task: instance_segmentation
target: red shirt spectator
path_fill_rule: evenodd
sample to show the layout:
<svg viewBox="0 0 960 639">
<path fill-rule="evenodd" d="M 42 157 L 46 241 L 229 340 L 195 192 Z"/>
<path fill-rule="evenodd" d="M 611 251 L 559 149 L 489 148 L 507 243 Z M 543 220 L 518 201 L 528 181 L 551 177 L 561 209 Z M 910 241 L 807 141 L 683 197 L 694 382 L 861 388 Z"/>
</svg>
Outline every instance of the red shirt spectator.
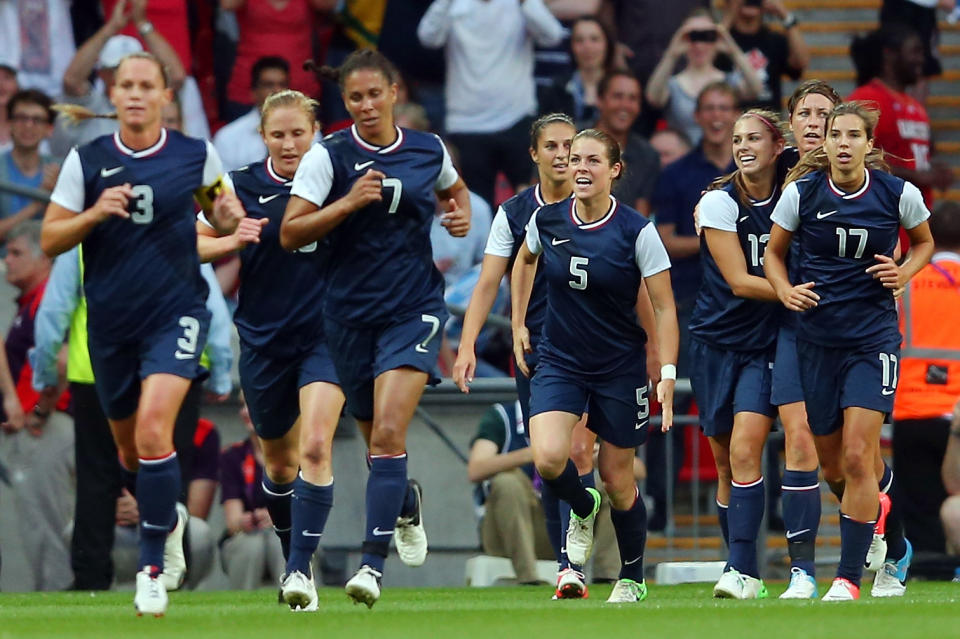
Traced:
<svg viewBox="0 0 960 639">
<path fill-rule="evenodd" d="M 192 56 L 189 31 L 188 12 L 186 0 L 150 0 L 146 9 L 146 16 L 148 20 L 167 41 L 176 52 L 187 74 L 192 75 Z M 140 39 L 146 50 L 146 46 L 132 21 L 119 33 Z M 110 16 L 118 0 L 102 0 L 103 16 Z"/>
</svg>

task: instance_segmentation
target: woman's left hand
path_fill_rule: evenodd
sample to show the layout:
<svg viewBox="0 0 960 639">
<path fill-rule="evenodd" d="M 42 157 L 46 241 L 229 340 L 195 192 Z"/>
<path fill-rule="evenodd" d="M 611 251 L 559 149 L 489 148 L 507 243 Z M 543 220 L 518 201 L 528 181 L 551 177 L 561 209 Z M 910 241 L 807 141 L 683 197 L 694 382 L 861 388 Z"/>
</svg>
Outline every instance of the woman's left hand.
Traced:
<svg viewBox="0 0 960 639">
<path fill-rule="evenodd" d="M 675 379 L 662 379 L 657 385 L 657 399 L 661 406 L 661 419 L 662 417 L 661 431 L 665 433 L 669 431 L 673 424 L 673 402 L 675 383 Z"/>
<path fill-rule="evenodd" d="M 907 282 L 898 264 L 890 257 L 878 254 L 874 256 L 878 263 L 866 269 L 866 273 L 871 273 L 874 279 L 879 279 L 884 287 L 895 292 L 905 288 Z"/>
<path fill-rule="evenodd" d="M 246 215 L 244 208 L 235 194 L 225 188 L 217 196 L 213 203 L 213 207 L 210 220 L 216 228 L 221 234 L 232 234 L 236 229 L 240 222 Z"/>
<path fill-rule="evenodd" d="M 465 237 L 470 229 L 470 216 L 468 212 L 459 207 L 455 199 L 451 198 L 448 202 L 447 212 L 441 215 L 441 223 L 446 229 L 449 234 L 454 237 Z"/>
</svg>

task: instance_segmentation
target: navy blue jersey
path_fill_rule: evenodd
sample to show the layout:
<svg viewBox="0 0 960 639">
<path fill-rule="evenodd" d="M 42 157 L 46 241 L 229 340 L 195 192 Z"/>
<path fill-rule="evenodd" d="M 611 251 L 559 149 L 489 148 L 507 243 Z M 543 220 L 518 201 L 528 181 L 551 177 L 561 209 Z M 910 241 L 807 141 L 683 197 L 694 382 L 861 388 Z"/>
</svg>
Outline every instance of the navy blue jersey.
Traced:
<svg viewBox="0 0 960 639">
<path fill-rule="evenodd" d="M 384 173 L 382 199 L 352 213 L 330 234 L 331 256 L 325 305 L 327 315 L 336 321 L 372 325 L 428 307 L 435 308 L 443 304 L 443 278 L 434 265 L 430 240 L 430 230 L 437 204 L 434 191 L 451 187 L 458 178 L 443 144 L 436 135 L 397 128 L 397 141 L 386 147 L 376 147 L 362 140 L 354 127 L 329 135 L 305 155 L 297 171 L 291 193 L 322 207 L 345 196 L 355 181 L 371 169 Z"/>
<path fill-rule="evenodd" d="M 324 286 L 324 268 L 328 252 L 326 240 L 312 243 L 291 253 L 280 247 L 279 233 L 292 182 L 275 173 L 269 158 L 229 173 L 233 188 L 249 217 L 270 219 L 269 223 L 262 229 L 259 243 L 250 243 L 240 252 L 241 264 L 239 302 L 234 318 L 241 340 L 254 350 L 269 351 L 274 358 L 295 354 L 310 348 L 322 335 L 322 309 Z"/>
<path fill-rule="evenodd" d="M 130 183 L 134 193 L 128 204 L 129 218 L 111 217 L 96 226 L 83 240 L 84 288 L 89 311 L 89 331 L 116 341 L 131 339 L 151 330 L 165 319 L 184 310 L 203 306 L 209 290 L 200 273 L 196 242 L 194 191 L 216 184 L 220 178 L 220 162 L 212 145 L 163 128 L 158 143 L 146 149 L 135 151 L 122 144 L 119 134 L 103 136 L 70 152 L 65 161 L 51 200 L 72 211 L 81 212 L 91 207 L 106 188 Z"/>
<path fill-rule="evenodd" d="M 486 254 L 509 258 L 509 265 L 512 266 L 527 233 L 527 226 L 534 211 L 545 204 L 539 184 L 522 191 L 501 204 L 494 219 L 485 250 Z M 538 269 L 528 305 L 525 324 L 529 331 L 534 348 L 539 341 L 547 308 L 546 291 L 546 282 L 542 268 Z"/>
<path fill-rule="evenodd" d="M 825 172 L 818 171 L 789 184 L 784 190 L 772 216 L 773 221 L 798 236 L 798 283 L 813 281 L 820 300 L 817 307 L 800 314 L 798 331 L 801 338 L 825 346 L 847 347 L 870 344 L 895 338 L 899 334 L 895 303 L 891 292 L 865 270 L 876 263 L 875 254 L 893 256 L 901 223 L 906 228 L 913 228 L 930 217 L 919 190 L 912 184 L 882 171 L 866 170 L 864 185 L 855 193 L 846 193 L 837 188 Z"/>
<path fill-rule="evenodd" d="M 726 281 L 708 247 L 704 233 L 700 239 L 703 276 L 689 327 L 692 334 L 710 345 L 731 350 L 750 350 L 765 349 L 776 340 L 779 305 L 773 303 L 739 297 L 735 295 Z M 748 273 L 763 278 L 763 256 L 772 223 L 770 217 L 779 194 L 779 188 L 764 201 L 752 201 L 746 206 L 741 201 L 732 182 L 722 188 L 707 192 L 700 201 L 700 227 L 736 233 L 743 253 Z"/>
<path fill-rule="evenodd" d="M 639 324 L 635 309 L 641 279 L 669 269 L 670 263 L 657 231 L 650 222 L 635 210 L 620 203 L 611 196 L 609 211 L 602 219 L 585 224 L 576 216 L 574 199 L 541 207 L 530 220 L 527 237 L 528 248 L 535 254 L 542 254 L 538 268 L 543 270 L 547 281 L 547 313 L 539 350 L 542 362 L 551 363 L 578 374 L 593 375 L 614 372 L 642 352 L 647 336 Z"/>
</svg>

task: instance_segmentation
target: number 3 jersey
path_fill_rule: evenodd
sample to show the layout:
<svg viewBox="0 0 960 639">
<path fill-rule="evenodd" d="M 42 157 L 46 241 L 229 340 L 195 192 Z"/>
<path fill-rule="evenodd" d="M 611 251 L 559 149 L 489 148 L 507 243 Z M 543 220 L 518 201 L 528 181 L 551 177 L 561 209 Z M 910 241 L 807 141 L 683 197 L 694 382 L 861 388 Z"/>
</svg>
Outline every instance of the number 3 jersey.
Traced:
<svg viewBox="0 0 960 639">
<path fill-rule="evenodd" d="M 600 219 L 590 223 L 583 223 L 575 212 L 576 200 L 571 199 L 539 208 L 530 219 L 526 239 L 528 250 L 541 257 L 537 268 L 545 273 L 547 285 L 547 310 L 539 352 L 543 361 L 583 375 L 601 375 L 615 372 L 642 352 L 647 336 L 639 324 L 635 309 L 641 280 L 671 268 L 668 256 L 654 225 L 640 214 L 610 196 L 610 210 Z"/>
<path fill-rule="evenodd" d="M 865 270 L 878 263 L 874 255 L 893 256 L 900 226 L 911 229 L 926 221 L 929 214 L 919 190 L 912 184 L 885 172 L 865 169 L 865 182 L 856 192 L 847 193 L 839 189 L 825 171 L 814 172 L 786 186 L 772 216 L 773 222 L 793 233 L 798 240 L 790 247 L 799 251 L 796 262 L 799 280 L 791 283 L 815 282 L 814 290 L 820 297 L 817 307 L 800 313 L 798 331 L 802 338 L 823 346 L 849 347 L 869 344 L 899 337 L 895 302 L 891 291 Z"/>
<path fill-rule="evenodd" d="M 691 333 L 708 344 L 725 349 L 741 351 L 765 349 L 775 342 L 778 329 L 779 304 L 737 297 L 723 276 L 707 244 L 705 232 L 700 239 L 703 275 L 690 324 Z M 700 224 L 702 228 L 736 233 L 749 275 L 764 278 L 763 257 L 772 223 L 770 217 L 779 194 L 776 190 L 764 201 L 752 201 L 747 206 L 741 201 L 734 185 L 730 183 L 720 189 L 708 191 L 700 201 Z"/>
<path fill-rule="evenodd" d="M 295 175 L 291 193 L 322 208 L 347 195 L 354 183 L 371 169 L 383 173 L 381 200 L 373 202 L 349 214 L 329 235 L 331 250 L 324 310 L 326 317 L 345 323 L 376 325 L 405 314 L 443 305 L 443 278 L 434 265 L 429 231 L 437 207 L 435 191 L 453 187 L 459 177 L 442 142 L 437 135 L 397 128 L 397 141 L 385 147 L 374 146 L 360 138 L 355 126 L 329 135 L 305 155 Z"/>
<path fill-rule="evenodd" d="M 134 193 L 128 203 L 129 218 L 111 216 L 93 228 L 83 241 L 84 289 L 88 306 L 89 331 L 115 342 L 135 338 L 171 316 L 203 305 L 209 290 L 200 273 L 196 242 L 194 191 L 217 189 L 221 178 L 221 163 L 212 144 L 161 128 L 160 139 L 147 149 L 133 150 L 123 144 L 118 133 L 101 137 L 69 152 L 50 200 L 66 209 L 80 213 L 92 207 L 105 189 L 129 183 Z"/>
</svg>

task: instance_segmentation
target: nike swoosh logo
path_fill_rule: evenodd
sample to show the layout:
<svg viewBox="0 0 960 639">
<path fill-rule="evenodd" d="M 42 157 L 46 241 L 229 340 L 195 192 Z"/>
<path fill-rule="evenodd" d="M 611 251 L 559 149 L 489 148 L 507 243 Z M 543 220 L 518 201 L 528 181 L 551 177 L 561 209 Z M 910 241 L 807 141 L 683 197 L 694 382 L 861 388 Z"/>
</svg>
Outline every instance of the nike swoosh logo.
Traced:
<svg viewBox="0 0 960 639">
<path fill-rule="evenodd" d="M 378 528 L 380 527 L 375 527 L 371 533 L 375 536 L 383 536 L 392 535 L 395 531 L 391 530 L 384 531 Z"/>
<path fill-rule="evenodd" d="M 552 245 L 555 246 L 565 243 L 570 241 L 570 238 L 566 239 L 562 239 L 554 238 L 551 241 Z"/>
<path fill-rule="evenodd" d="M 895 393 L 895 389 L 881 389 L 881 394 L 885 396 L 893 395 Z"/>
<path fill-rule="evenodd" d="M 103 168 L 100 172 L 101 177 L 106 178 L 114 175 L 124 170 L 124 166 L 120 166 L 110 169 Z"/>
<path fill-rule="evenodd" d="M 322 532 L 316 533 L 318 532 L 311 532 L 303 529 L 302 534 L 305 537 L 321 537 L 323 533 Z"/>
<path fill-rule="evenodd" d="M 185 353 L 178 350 L 175 353 L 175 359 L 182 360 L 192 359 L 196 356 L 192 353 Z"/>
<path fill-rule="evenodd" d="M 145 528 L 149 530 L 156 530 L 169 531 L 171 527 L 167 526 L 157 525 L 151 524 L 144 520 L 145 521 L 141 521 L 141 525 Z"/>
<path fill-rule="evenodd" d="M 360 171 L 374 163 L 374 161 L 367 161 L 369 162 L 359 163 L 355 163 L 354 166 L 354 170 L 356 171 Z"/>
<path fill-rule="evenodd" d="M 739 222 L 737 223 L 747 221 L 745 220 L 749 219 L 749 216 L 743 216 L 737 221 Z"/>
<path fill-rule="evenodd" d="M 626 561 L 625 560 L 624 565 L 630 565 L 642 559 L 643 555 L 641 555 L 630 561 Z"/>
<path fill-rule="evenodd" d="M 826 213 L 820 212 L 817 213 L 817 218 L 818 220 L 823 219 L 832 215 L 838 212 L 836 209 L 832 211 Z"/>
<path fill-rule="evenodd" d="M 262 204 L 266 203 L 278 197 L 279 197 L 279 193 L 271 196 L 259 196 L 258 199 L 259 203 Z"/>
<path fill-rule="evenodd" d="M 786 531 L 786 539 L 791 539 L 798 536 L 802 534 L 810 531 L 809 527 L 808 529 L 805 529 L 797 531 Z"/>
</svg>

